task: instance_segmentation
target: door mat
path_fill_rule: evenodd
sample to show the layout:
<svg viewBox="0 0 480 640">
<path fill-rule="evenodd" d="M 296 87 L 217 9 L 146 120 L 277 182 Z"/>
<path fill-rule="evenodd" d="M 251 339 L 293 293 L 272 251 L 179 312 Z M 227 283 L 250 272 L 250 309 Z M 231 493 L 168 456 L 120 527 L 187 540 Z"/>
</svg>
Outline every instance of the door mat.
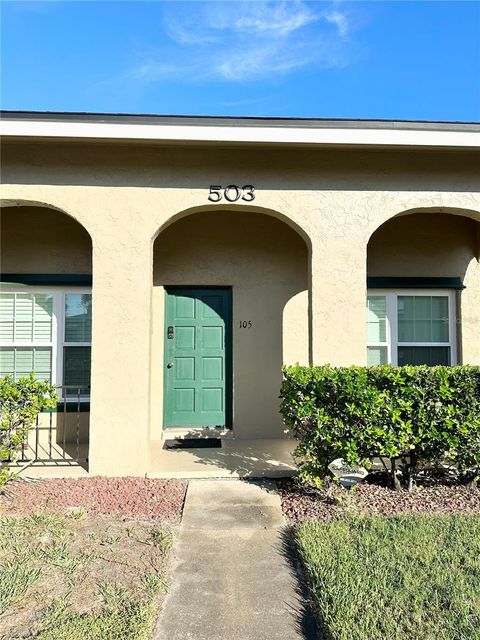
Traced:
<svg viewBox="0 0 480 640">
<path fill-rule="evenodd" d="M 222 440 L 219 438 L 195 438 L 185 439 L 179 438 L 175 439 L 165 440 L 164 448 L 169 450 L 174 449 L 188 449 L 211 448 L 222 448 Z"/>
</svg>

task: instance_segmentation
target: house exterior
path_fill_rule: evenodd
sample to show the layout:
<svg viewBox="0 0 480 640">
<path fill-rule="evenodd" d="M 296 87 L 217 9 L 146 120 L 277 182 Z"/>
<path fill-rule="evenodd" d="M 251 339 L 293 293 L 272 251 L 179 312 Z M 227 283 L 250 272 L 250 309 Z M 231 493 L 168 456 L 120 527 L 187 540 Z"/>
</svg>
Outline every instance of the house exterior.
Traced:
<svg viewBox="0 0 480 640">
<path fill-rule="evenodd" d="M 282 363 L 349 365 L 380 364 L 480 364 L 480 124 L 375 121 L 178 117 L 56 113 L 2 112 L 2 213 L 1 220 L 0 375 L 34 373 L 61 386 L 58 414 L 42 417 L 47 440 L 35 434 L 45 461 L 55 458 L 51 446 L 69 465 L 81 458 L 89 474 L 127 475 L 182 475 L 186 452 L 165 452 L 164 440 L 216 436 L 256 460 L 256 471 L 269 464 L 271 450 L 289 441 L 278 410 Z M 61 475 L 64 467 L 56 461 L 51 473 Z M 222 465 L 209 452 L 209 465 Z M 200 476 L 202 459 L 193 454 Z M 235 468 L 249 473 L 245 460 Z M 224 464 L 229 475 L 235 462 Z"/>
</svg>

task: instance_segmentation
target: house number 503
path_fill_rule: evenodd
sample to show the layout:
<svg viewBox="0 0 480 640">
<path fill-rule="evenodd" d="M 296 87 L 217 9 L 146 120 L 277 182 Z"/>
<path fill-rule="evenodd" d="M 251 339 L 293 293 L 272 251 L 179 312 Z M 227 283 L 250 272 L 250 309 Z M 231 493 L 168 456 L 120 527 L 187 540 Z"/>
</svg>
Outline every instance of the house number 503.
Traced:
<svg viewBox="0 0 480 640">
<path fill-rule="evenodd" d="M 240 199 L 247 202 L 252 202 L 255 198 L 255 187 L 252 185 L 245 185 L 241 187 L 233 184 L 225 187 L 218 185 L 210 185 L 208 200 L 212 202 L 219 202 L 223 199 L 229 202 L 235 202 Z"/>
</svg>

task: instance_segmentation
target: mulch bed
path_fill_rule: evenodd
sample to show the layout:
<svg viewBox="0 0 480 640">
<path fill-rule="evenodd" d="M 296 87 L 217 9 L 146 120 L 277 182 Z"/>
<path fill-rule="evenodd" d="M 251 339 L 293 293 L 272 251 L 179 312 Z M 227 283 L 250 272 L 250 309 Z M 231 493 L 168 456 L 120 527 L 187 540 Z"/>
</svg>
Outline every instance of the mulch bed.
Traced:
<svg viewBox="0 0 480 640">
<path fill-rule="evenodd" d="M 284 514 L 292 523 L 313 520 L 328 523 L 347 514 L 358 513 L 380 516 L 392 516 L 402 514 L 433 514 L 437 515 L 456 514 L 480 514 L 480 487 L 437 482 L 430 485 L 417 487 L 411 492 L 405 491 L 395 491 L 371 479 L 358 485 L 354 490 L 346 490 L 327 482 L 325 487 L 317 489 L 300 485 L 293 479 L 277 481 Z"/>
<path fill-rule="evenodd" d="M 25 481 L 20 479 L 9 483 L 0 492 L 0 515 L 22 516 L 38 511 L 46 512 L 63 511 L 76 508 L 82 508 L 92 514 L 117 515 L 150 519 L 156 518 L 175 523 L 180 522 L 187 485 L 187 481 L 138 478 L 129 477 L 119 478 L 92 477 L 75 479 L 52 479 Z"/>
</svg>

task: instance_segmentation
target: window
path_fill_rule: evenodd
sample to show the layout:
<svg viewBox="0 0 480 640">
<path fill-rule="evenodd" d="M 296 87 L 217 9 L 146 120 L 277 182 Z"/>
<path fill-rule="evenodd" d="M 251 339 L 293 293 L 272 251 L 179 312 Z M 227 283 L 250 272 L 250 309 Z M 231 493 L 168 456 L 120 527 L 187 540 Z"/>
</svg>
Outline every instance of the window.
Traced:
<svg viewBox="0 0 480 640">
<path fill-rule="evenodd" d="M 80 386 L 84 389 L 90 385 L 91 350 L 91 293 L 65 293 L 64 304 L 63 357 L 63 385 Z M 72 395 L 77 396 L 78 389 L 71 389 L 67 391 L 67 396 Z"/>
<path fill-rule="evenodd" d="M 450 365 L 456 362 L 455 300 L 453 291 L 400 291 L 369 291 L 367 298 L 367 350 L 369 366 L 390 363 L 396 365 Z"/>
<path fill-rule="evenodd" d="M 11 290 L 0 293 L 0 376 L 12 375 L 17 379 L 34 372 L 38 378 L 51 381 L 55 384 L 81 387 L 80 393 L 81 397 L 89 396 L 91 349 L 91 293 L 87 290 L 46 289 L 41 287 L 23 287 L 19 290 Z M 78 398 L 79 388 L 70 388 L 65 391 L 65 397 L 69 399 Z"/>
<path fill-rule="evenodd" d="M 16 379 L 28 375 L 33 369 L 42 380 L 50 380 L 52 372 L 53 323 L 53 296 L 45 293 L 2 293 L 0 297 L 0 338 L 1 344 L 0 373 L 2 377 L 11 373 Z"/>
</svg>

